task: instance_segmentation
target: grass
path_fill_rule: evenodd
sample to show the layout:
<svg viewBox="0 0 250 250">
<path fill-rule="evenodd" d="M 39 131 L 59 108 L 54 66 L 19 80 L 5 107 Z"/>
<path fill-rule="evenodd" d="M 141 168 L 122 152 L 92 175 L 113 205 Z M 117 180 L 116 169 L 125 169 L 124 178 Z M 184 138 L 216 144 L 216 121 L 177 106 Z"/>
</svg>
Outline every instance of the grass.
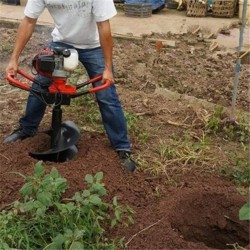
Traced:
<svg viewBox="0 0 250 250">
<path fill-rule="evenodd" d="M 248 167 L 247 154 L 250 130 L 246 116 L 239 114 L 237 123 L 228 122 L 228 115 L 222 106 L 216 105 L 213 111 L 194 112 L 196 117 L 192 117 L 193 121 L 198 120 L 200 121 L 198 129 L 194 122 L 190 121 L 190 124 L 184 124 L 189 121 L 188 117 L 181 124 L 187 125 L 188 129 L 184 128 L 178 134 L 174 131 L 165 136 L 157 136 L 160 134 L 161 126 L 151 127 L 150 120 L 145 116 L 136 114 L 125 109 L 124 112 L 127 123 L 129 134 L 133 143 L 137 145 L 138 149 L 137 154 L 137 163 L 140 169 L 144 171 L 148 171 L 154 175 L 164 174 L 168 183 L 175 185 L 183 174 L 187 171 L 192 171 L 193 167 L 209 171 L 217 171 L 231 178 L 238 185 L 246 185 L 246 174 Z M 75 121 L 82 129 L 90 131 L 103 132 L 104 130 L 100 113 L 97 103 L 93 95 L 88 95 L 72 100 L 71 106 L 64 110 L 69 115 L 74 112 Z M 76 85 L 84 77 L 86 81 L 86 71 L 80 64 L 77 69 L 71 75 L 69 82 Z M 238 150 L 233 148 L 234 143 L 239 146 L 240 144 L 244 148 L 243 152 L 239 154 Z M 230 165 L 233 166 L 230 171 Z M 178 122 L 174 125 L 178 126 Z"/>
<path fill-rule="evenodd" d="M 4 53 L 8 52 L 11 53 L 13 49 L 13 45 L 9 43 L 4 43 L 6 44 L 2 44 L 0 47 L 0 52 L 6 52 Z"/>
<path fill-rule="evenodd" d="M 103 128 L 101 116 L 98 105 L 96 101 L 94 96 L 89 94 L 81 97 L 76 98 L 71 101 L 71 105 L 67 107 L 62 107 L 64 111 L 65 114 L 70 117 L 72 113 L 74 116 L 75 123 L 82 129 L 90 131 L 103 132 L 104 130 Z"/>
<path fill-rule="evenodd" d="M 125 118 L 126 120 L 129 133 L 134 138 L 136 142 L 141 143 L 143 144 L 147 142 L 149 138 L 149 135 L 147 131 L 142 125 L 145 122 L 143 118 L 134 114 L 131 112 L 125 111 L 124 114 L 125 114 Z"/>
<path fill-rule="evenodd" d="M 158 175 L 165 174 L 167 185 L 176 185 L 182 176 L 187 172 L 198 171 L 202 172 L 206 171 L 212 173 L 216 172 L 231 178 L 232 182 L 246 191 L 246 187 L 249 183 L 249 156 L 248 158 L 249 148 L 248 144 L 249 138 L 249 128 L 241 116 L 239 122 L 233 129 L 232 126 L 234 125 L 225 123 L 225 119 L 227 116 L 222 107 L 216 107 L 212 112 L 205 112 L 206 115 L 202 117 L 201 122 L 198 127 L 192 124 L 186 129 L 180 129 L 179 123 L 175 123 L 178 128 L 178 133 L 174 130 L 165 136 L 159 131 L 163 128 L 159 127 L 154 129 L 155 134 L 148 132 L 148 138 L 140 147 L 137 160 L 140 169 L 149 172 L 154 175 Z M 147 131 L 152 131 L 147 126 L 151 124 L 145 120 L 141 125 L 140 129 Z M 193 116 L 193 120 L 197 119 Z"/>
<path fill-rule="evenodd" d="M 238 124 L 232 124 L 225 122 L 227 115 L 221 106 L 216 106 L 212 112 L 205 112 L 202 118 L 199 113 L 195 119 L 198 118 L 201 120 L 198 130 L 195 124 L 187 124 L 188 129 L 178 129 L 182 131 L 178 133 L 174 131 L 164 136 L 157 136 L 162 128 L 159 125 L 152 130 L 150 120 L 143 116 L 138 116 L 132 112 L 124 111 L 131 140 L 138 146 L 136 159 L 139 169 L 149 172 L 154 175 L 165 174 L 167 184 L 175 185 L 183 174 L 188 171 L 192 171 L 193 168 L 198 168 L 202 171 L 216 171 L 231 178 L 234 183 L 245 186 L 248 168 L 248 161 L 247 154 L 249 150 L 248 144 L 249 136 L 249 128 L 244 117 L 240 116 Z M 76 122 L 81 128 L 98 132 L 104 132 L 102 121 L 98 106 L 95 99 L 92 95 L 88 95 L 81 98 L 77 98 L 73 101 L 71 106 L 67 108 L 68 115 L 73 112 L 76 118 Z M 234 167 L 230 171 L 229 167 L 230 165 Z M 151 134 L 153 130 L 156 134 Z M 238 150 L 239 146 L 241 150 Z"/>
<path fill-rule="evenodd" d="M 228 116 L 224 111 L 222 106 L 216 106 L 214 112 L 205 118 L 204 121 L 205 133 L 209 134 L 213 133 L 222 137 L 227 140 L 234 141 L 244 142 L 248 142 L 250 138 L 250 131 L 249 118 L 245 116 L 241 115 L 238 116 L 237 122 L 233 121 L 231 121 L 227 118 Z"/>
<path fill-rule="evenodd" d="M 226 165 L 221 168 L 221 172 L 230 178 L 237 186 L 241 186 L 247 188 L 250 186 L 250 161 L 244 158 L 237 158 L 237 156 L 235 156 L 230 163 Z"/>
</svg>

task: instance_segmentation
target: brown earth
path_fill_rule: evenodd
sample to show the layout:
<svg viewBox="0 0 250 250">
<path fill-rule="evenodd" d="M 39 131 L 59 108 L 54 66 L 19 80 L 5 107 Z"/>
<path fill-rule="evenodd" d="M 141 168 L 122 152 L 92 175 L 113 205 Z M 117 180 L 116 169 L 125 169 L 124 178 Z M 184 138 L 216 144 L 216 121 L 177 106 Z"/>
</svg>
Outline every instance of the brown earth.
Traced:
<svg viewBox="0 0 250 250">
<path fill-rule="evenodd" d="M 78 108 L 74 113 L 70 107 L 65 108 L 64 118 L 76 121 L 82 131 L 78 154 L 70 161 L 62 163 L 43 163 L 49 169 L 54 166 L 68 180 L 70 188 L 65 195 L 69 197 L 76 192 L 85 188 L 84 178 L 86 174 L 94 174 L 99 171 L 103 171 L 105 184 L 108 191 L 108 199 L 116 195 L 122 204 L 128 204 L 135 212 L 135 224 L 125 228 L 120 227 L 107 233 L 112 237 L 124 237 L 127 249 L 234 249 L 239 246 L 249 249 L 249 228 L 247 222 L 239 220 L 238 213 L 241 206 L 248 200 L 239 193 L 235 184 L 226 176 L 221 174 L 220 168 L 227 164 L 234 164 L 228 159 L 231 151 L 239 151 L 246 158 L 248 153 L 243 151 L 239 143 L 232 142 L 216 136 L 212 137 L 209 151 L 195 160 L 177 161 L 165 161 L 157 148 L 163 141 L 180 143 L 186 131 L 191 130 L 193 140 L 199 141 L 202 137 L 202 126 L 203 118 L 210 113 L 214 103 L 226 107 L 230 106 L 236 56 L 223 48 L 212 53 L 209 49 L 209 44 L 196 34 L 189 33 L 184 35 L 164 34 L 152 34 L 151 37 L 177 41 L 175 48 L 166 47 L 157 53 L 155 45 L 147 41 L 114 40 L 114 59 L 117 88 L 125 110 L 135 114 L 142 126 L 130 129 L 133 146 L 133 155 L 138 163 L 138 170 L 132 174 L 123 170 L 116 154 L 110 146 L 105 133 L 88 124 L 80 124 L 79 112 L 85 112 L 84 107 Z M 19 190 L 24 181 L 12 172 L 19 172 L 25 175 L 31 175 L 37 161 L 29 156 L 29 152 L 38 150 L 49 143 L 49 137 L 42 133 L 34 137 L 8 145 L 0 144 L 0 208 L 4 208 L 9 203 L 20 198 Z M 8 61 L 16 30 L 4 23 L 1 27 L 1 92 L 0 141 L 16 127 L 18 119 L 24 110 L 27 93 L 6 84 L 4 80 L 4 69 Z M 32 58 L 49 40 L 48 28 L 40 27 L 21 56 L 20 65 L 27 70 Z M 237 103 L 240 113 L 248 112 L 249 103 L 248 92 L 248 81 L 250 74 L 247 65 L 242 65 Z M 47 112 L 41 125 L 41 131 L 50 127 L 51 107 Z M 146 127 L 149 139 L 145 142 L 137 139 L 136 134 L 142 136 Z M 167 96 L 163 94 L 166 89 L 170 91 Z"/>
</svg>

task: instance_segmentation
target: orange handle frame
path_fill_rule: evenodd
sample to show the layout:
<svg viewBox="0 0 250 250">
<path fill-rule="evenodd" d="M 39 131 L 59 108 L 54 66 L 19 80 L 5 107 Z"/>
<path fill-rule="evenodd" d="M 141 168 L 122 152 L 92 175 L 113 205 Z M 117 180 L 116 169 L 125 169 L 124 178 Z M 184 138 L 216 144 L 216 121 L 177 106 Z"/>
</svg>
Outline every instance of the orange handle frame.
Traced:
<svg viewBox="0 0 250 250">
<path fill-rule="evenodd" d="M 107 88 L 111 85 L 111 81 L 109 80 L 105 80 L 103 84 L 99 86 L 95 87 L 89 89 L 89 93 L 92 93 L 100 91 Z M 93 78 L 89 80 L 89 83 L 92 83 L 102 80 L 102 75 L 100 75 L 98 76 Z"/>
<path fill-rule="evenodd" d="M 6 78 L 11 85 L 25 90 L 28 91 L 32 90 L 31 89 L 31 88 L 27 83 L 21 82 L 18 80 L 14 78 L 14 74 L 11 72 L 8 73 Z M 18 69 L 17 72 L 17 73 L 21 75 L 27 79 L 31 81 L 35 80 L 33 79 L 35 78 L 31 76 L 27 74 L 27 73 L 22 70 Z"/>
<path fill-rule="evenodd" d="M 109 87 L 112 83 L 110 80 L 105 80 L 103 84 L 99 86 L 93 87 L 89 89 L 79 93 L 72 91 L 67 92 L 67 88 L 63 88 L 64 90 L 66 89 L 66 91 L 61 91 L 64 92 L 66 94 L 73 95 L 71 96 L 78 95 L 76 96 L 89 93 L 94 93 L 105 89 Z M 14 74 L 11 72 L 9 73 L 8 73 L 6 78 L 11 85 L 27 91 L 32 91 L 31 86 L 24 82 L 19 81 L 21 80 L 15 79 L 15 78 Z M 17 72 L 19 74 L 30 81 L 34 81 L 34 77 L 28 74 L 22 70 L 18 69 Z M 84 85 L 84 86 L 102 80 L 102 75 L 99 75 L 87 81 Z M 56 81 L 54 82 L 52 82 L 52 87 L 54 83 L 56 86 Z M 73 85 L 67 85 L 69 86 L 76 87 Z M 57 88 L 60 92 L 60 87 L 59 89 Z"/>
</svg>

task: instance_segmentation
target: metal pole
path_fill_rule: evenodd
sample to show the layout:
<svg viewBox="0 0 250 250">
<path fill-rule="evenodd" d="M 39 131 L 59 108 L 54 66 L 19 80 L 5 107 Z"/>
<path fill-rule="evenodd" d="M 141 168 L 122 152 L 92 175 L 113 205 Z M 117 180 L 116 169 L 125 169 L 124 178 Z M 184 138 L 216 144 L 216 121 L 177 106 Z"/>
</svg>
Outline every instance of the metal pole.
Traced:
<svg viewBox="0 0 250 250">
<path fill-rule="evenodd" d="M 240 68 L 241 61 L 240 54 L 242 48 L 243 42 L 243 35 L 246 24 L 247 3 L 247 1 L 249 0 L 244 0 L 243 5 L 242 16 L 242 20 L 240 29 L 239 44 L 237 51 L 237 59 L 235 67 L 235 72 L 233 90 L 232 102 L 230 118 L 231 121 L 235 121 L 235 113 L 236 101 L 238 89 L 239 76 Z"/>
</svg>

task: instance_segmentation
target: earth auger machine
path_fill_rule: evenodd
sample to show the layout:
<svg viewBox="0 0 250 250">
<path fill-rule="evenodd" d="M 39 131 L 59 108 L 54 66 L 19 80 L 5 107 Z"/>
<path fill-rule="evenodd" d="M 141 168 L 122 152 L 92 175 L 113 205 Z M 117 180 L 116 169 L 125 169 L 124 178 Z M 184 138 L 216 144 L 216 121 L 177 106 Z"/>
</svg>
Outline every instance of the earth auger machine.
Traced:
<svg viewBox="0 0 250 250">
<path fill-rule="evenodd" d="M 76 68 L 78 64 L 78 55 L 76 50 L 59 47 L 51 49 L 45 48 L 35 56 L 32 62 L 32 65 L 37 74 L 47 77 L 51 80 L 51 85 L 45 90 L 33 88 L 31 83 L 35 82 L 40 84 L 35 77 L 18 68 L 16 76 L 12 73 L 8 73 L 7 78 L 8 82 L 13 86 L 29 92 L 36 96 L 47 104 L 53 106 L 52 115 L 51 128 L 48 133 L 50 136 L 50 148 L 43 152 L 31 152 L 29 153 L 33 158 L 44 161 L 63 162 L 72 159 L 78 152 L 77 146 L 80 136 L 80 131 L 76 124 L 72 121 L 66 121 L 62 122 L 62 105 L 70 105 L 71 99 L 84 95 L 101 91 L 107 88 L 111 85 L 111 81 L 106 80 L 97 86 L 85 87 L 89 85 L 102 80 L 102 75 L 99 75 L 82 83 L 75 85 L 71 85 L 67 83 L 67 80 L 70 75 L 70 71 Z"/>
</svg>

